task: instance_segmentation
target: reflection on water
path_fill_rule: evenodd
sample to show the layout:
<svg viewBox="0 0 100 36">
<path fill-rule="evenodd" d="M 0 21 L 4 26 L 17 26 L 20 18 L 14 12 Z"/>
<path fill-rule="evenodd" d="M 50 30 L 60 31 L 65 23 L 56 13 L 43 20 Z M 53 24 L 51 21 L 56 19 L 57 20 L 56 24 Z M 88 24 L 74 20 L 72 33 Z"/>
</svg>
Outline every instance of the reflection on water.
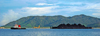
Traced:
<svg viewBox="0 0 100 36">
<path fill-rule="evenodd" d="M 18 30 L 4 29 L 0 29 L 0 36 L 100 36 L 100 29 L 30 29 L 22 30 Z"/>
<path fill-rule="evenodd" d="M 45 32 L 41 31 L 42 32 L 34 32 L 34 35 L 37 36 L 46 36 L 51 34 L 49 32 Z"/>
</svg>

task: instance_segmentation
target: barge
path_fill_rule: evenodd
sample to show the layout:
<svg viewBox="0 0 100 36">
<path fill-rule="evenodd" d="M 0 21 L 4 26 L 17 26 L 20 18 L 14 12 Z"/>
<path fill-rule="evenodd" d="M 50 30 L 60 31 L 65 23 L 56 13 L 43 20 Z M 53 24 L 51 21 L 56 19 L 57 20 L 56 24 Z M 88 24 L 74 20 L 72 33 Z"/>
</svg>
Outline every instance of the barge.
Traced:
<svg viewBox="0 0 100 36">
<path fill-rule="evenodd" d="M 70 25 L 68 22 L 68 24 L 64 25 L 66 24 L 60 24 L 59 26 L 55 27 L 49 27 L 52 29 L 92 29 L 92 27 L 85 27 L 84 25 L 78 24 L 79 25 L 74 24 Z"/>
</svg>

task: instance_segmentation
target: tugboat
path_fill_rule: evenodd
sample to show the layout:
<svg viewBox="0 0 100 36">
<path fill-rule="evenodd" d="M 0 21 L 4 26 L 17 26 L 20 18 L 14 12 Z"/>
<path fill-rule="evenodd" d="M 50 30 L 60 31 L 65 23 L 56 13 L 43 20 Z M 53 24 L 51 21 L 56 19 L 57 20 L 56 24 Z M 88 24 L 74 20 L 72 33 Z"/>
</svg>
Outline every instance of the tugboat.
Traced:
<svg viewBox="0 0 100 36">
<path fill-rule="evenodd" d="M 21 28 L 21 25 L 15 24 L 15 26 L 13 27 L 10 28 L 12 29 L 27 29 L 25 28 Z"/>
<path fill-rule="evenodd" d="M 68 24 L 64 25 L 66 24 L 60 24 L 59 26 L 55 27 L 49 27 L 52 29 L 92 29 L 92 27 L 85 27 L 84 25 L 78 24 L 79 25 L 74 24 L 70 25 L 68 22 Z"/>
</svg>

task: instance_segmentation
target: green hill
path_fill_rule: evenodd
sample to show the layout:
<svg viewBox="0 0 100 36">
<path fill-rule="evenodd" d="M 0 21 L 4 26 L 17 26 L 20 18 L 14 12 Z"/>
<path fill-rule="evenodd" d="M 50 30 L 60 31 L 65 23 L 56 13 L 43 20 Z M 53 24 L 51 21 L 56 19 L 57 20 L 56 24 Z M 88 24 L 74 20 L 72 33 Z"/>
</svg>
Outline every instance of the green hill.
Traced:
<svg viewBox="0 0 100 36">
<path fill-rule="evenodd" d="M 70 17 L 65 17 L 60 15 L 54 16 L 31 16 L 20 18 L 19 20 L 15 21 L 13 21 L 3 26 L 6 27 L 13 27 L 15 24 L 16 23 L 22 26 L 23 27 L 29 27 L 30 28 L 36 26 L 36 27 L 40 25 L 42 27 L 48 27 L 53 26 L 57 26 L 62 23 L 66 23 L 64 24 L 71 23 L 69 24 L 78 23 L 76 24 L 80 23 L 88 27 L 100 27 L 100 22 L 99 24 L 100 20 L 99 18 L 97 18 L 93 17 L 84 15 L 85 14 L 80 14 L 82 15 L 77 15 Z"/>
</svg>

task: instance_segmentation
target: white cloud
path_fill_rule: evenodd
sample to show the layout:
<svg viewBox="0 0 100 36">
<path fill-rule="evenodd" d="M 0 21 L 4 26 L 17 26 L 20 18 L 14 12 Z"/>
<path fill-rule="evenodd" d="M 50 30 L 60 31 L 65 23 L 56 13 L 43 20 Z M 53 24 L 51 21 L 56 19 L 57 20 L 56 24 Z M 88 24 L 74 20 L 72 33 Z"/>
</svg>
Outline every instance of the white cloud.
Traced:
<svg viewBox="0 0 100 36">
<path fill-rule="evenodd" d="M 22 8 L 19 12 L 23 13 L 23 14 L 36 15 L 41 15 L 50 13 L 54 12 L 58 12 L 54 10 L 56 8 L 60 6 L 50 6 L 48 7 L 28 7 Z"/>
<path fill-rule="evenodd" d="M 100 3 L 84 3 L 85 5 L 82 6 L 80 5 L 80 6 L 65 6 L 65 8 L 63 8 L 63 11 L 68 11 L 68 12 L 84 11 L 84 10 L 92 10 L 98 12 L 96 10 L 100 10 L 100 7 L 99 6 L 100 6 Z M 77 3 L 70 3 L 74 5 L 74 4 L 77 4 Z M 82 3 L 79 3 L 82 4 Z M 67 8 L 66 7 L 67 7 Z M 95 9 L 95 10 L 94 10 Z"/>
<path fill-rule="evenodd" d="M 21 9 L 11 10 L 9 10 L 7 14 L 6 12 L 3 16 L 3 18 L 0 24 L 3 25 L 4 25 L 10 22 L 17 20 L 22 17 L 30 16 L 35 15 L 42 15 L 50 13 L 57 12 L 57 11 L 52 10 L 56 8 L 60 6 L 51 6 L 49 7 L 25 7 Z"/>
<path fill-rule="evenodd" d="M 98 12 L 100 12 L 100 10 L 95 10 Z"/>
<path fill-rule="evenodd" d="M 20 18 L 19 14 L 13 11 L 14 10 L 9 10 L 7 14 L 6 12 L 3 16 L 3 18 L 0 24 L 3 25 L 4 25 L 10 22 L 10 21 L 14 21 L 14 20 L 18 19 L 18 16 Z"/>
<path fill-rule="evenodd" d="M 38 3 L 35 5 L 54 5 L 52 4 L 42 3 Z"/>
<path fill-rule="evenodd" d="M 95 13 L 91 14 L 93 15 L 100 18 L 100 13 Z"/>
<path fill-rule="evenodd" d="M 84 3 L 82 2 L 60 2 L 55 4 L 65 4 L 68 5 L 66 4 L 73 5 L 82 5 Z"/>
<path fill-rule="evenodd" d="M 87 10 L 88 9 L 100 9 L 99 5 L 100 7 L 100 3 L 86 3 L 86 6 L 85 5 L 84 8 L 86 7 Z"/>
</svg>

